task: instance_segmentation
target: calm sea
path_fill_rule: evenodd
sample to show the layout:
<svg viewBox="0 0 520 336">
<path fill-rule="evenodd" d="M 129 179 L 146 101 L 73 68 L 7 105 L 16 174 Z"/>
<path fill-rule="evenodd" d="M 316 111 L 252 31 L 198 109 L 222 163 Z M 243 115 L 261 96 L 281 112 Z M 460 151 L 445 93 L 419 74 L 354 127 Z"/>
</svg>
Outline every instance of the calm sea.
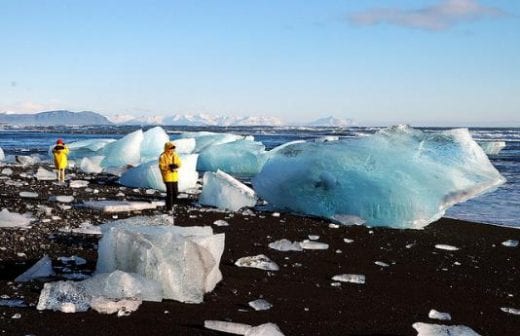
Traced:
<svg viewBox="0 0 520 336">
<path fill-rule="evenodd" d="M 469 130 L 476 141 L 506 141 L 506 147 L 497 155 L 490 155 L 490 159 L 493 164 L 508 181 L 496 190 L 455 206 L 448 210 L 446 216 L 480 222 L 516 227 L 520 227 L 520 128 L 477 128 Z M 68 143 L 80 140 L 99 138 L 111 138 L 118 139 L 132 131 L 138 127 L 112 127 L 94 128 L 87 128 L 69 128 L 58 131 L 52 129 L 0 130 L 0 146 L 4 151 L 6 155 L 29 155 L 35 153 L 45 156 L 49 148 L 60 136 Z M 288 128 L 266 127 L 217 127 L 213 128 L 203 127 L 164 127 L 174 140 L 179 133 L 186 131 L 200 131 L 229 132 L 246 135 L 254 135 L 256 141 L 261 141 L 269 149 L 293 140 L 311 140 L 318 137 L 326 136 L 353 137 L 366 136 L 375 132 L 379 129 L 374 127 L 336 128 Z M 421 128 L 427 132 L 443 130 L 440 128 Z"/>
</svg>

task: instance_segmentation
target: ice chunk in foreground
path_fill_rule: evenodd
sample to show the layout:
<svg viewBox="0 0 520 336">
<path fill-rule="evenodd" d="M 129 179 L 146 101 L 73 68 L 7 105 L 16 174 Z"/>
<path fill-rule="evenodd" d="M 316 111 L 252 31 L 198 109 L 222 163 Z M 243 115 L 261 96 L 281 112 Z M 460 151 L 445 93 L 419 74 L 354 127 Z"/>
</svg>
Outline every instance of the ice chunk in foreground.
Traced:
<svg viewBox="0 0 520 336">
<path fill-rule="evenodd" d="M 161 293 L 161 287 L 157 282 L 143 277 L 138 274 L 132 274 L 119 271 L 115 271 L 111 273 L 98 274 L 90 278 L 79 282 L 69 281 L 62 281 L 46 283 L 40 295 L 37 307 L 38 310 L 49 310 L 60 311 L 68 313 L 81 312 L 88 310 L 91 307 L 103 313 L 117 312 L 114 307 L 121 309 L 127 309 L 133 307 L 137 308 L 141 300 L 158 302 L 162 300 Z M 137 305 L 126 302 L 123 300 L 140 301 Z"/>
<path fill-rule="evenodd" d="M 386 129 L 368 137 L 348 138 L 337 141 L 321 143 L 299 143 L 290 145 L 272 154 L 260 173 L 252 179 L 255 192 L 275 208 L 332 219 L 346 215 L 362 218 L 367 225 L 403 228 L 421 228 L 440 218 L 448 207 L 492 189 L 506 181 L 493 166 L 484 152 L 471 137 L 467 129 L 460 129 L 429 133 L 402 126 Z"/>
<path fill-rule="evenodd" d="M 46 255 L 26 271 L 15 279 L 16 282 L 26 282 L 38 278 L 48 277 L 54 274 L 52 266 L 52 260 Z"/>
<path fill-rule="evenodd" d="M 149 188 L 164 191 L 166 190 L 158 164 L 158 156 L 157 158 L 130 169 L 123 173 L 119 181 L 123 185 L 136 188 Z M 195 168 L 197 160 L 198 154 L 187 154 L 185 155 L 180 155 L 180 157 L 182 164 L 179 170 L 179 175 L 178 188 L 180 192 L 184 192 L 196 187 L 198 178 L 198 174 Z"/>
<path fill-rule="evenodd" d="M 141 157 L 140 153 L 141 149 L 141 144 L 144 138 L 143 130 L 137 130 L 112 143 L 107 144 L 102 151 L 104 156 L 105 156 L 100 165 L 104 168 L 111 167 L 123 167 L 129 165 L 137 165 L 140 161 Z"/>
<path fill-rule="evenodd" d="M 259 255 L 243 257 L 239 259 L 235 262 L 235 265 L 241 267 L 247 267 L 270 271 L 278 271 L 279 267 L 276 263 L 271 260 L 266 256 L 262 254 Z"/>
<path fill-rule="evenodd" d="M 429 323 L 416 322 L 411 326 L 418 331 L 417 336 L 481 336 L 467 326 L 459 325 L 454 325 L 450 326 L 446 325 L 428 324 Z"/>
<path fill-rule="evenodd" d="M 13 212 L 9 212 L 7 209 L 3 209 L 0 212 L 0 228 L 16 228 L 14 227 L 26 228 L 30 227 L 30 222 L 34 220 L 29 214 L 21 214 Z"/>
<path fill-rule="evenodd" d="M 41 160 L 39 156 L 37 155 L 26 156 L 22 155 L 18 155 L 16 156 L 15 157 L 15 161 L 19 163 L 23 166 L 26 166 L 33 165 L 40 162 Z"/>
<path fill-rule="evenodd" d="M 69 187 L 72 188 L 84 188 L 88 186 L 89 182 L 90 181 L 82 180 L 72 180 L 71 182 L 70 180 Z"/>
<path fill-rule="evenodd" d="M 506 142 L 502 141 L 479 141 L 477 142 L 487 155 L 495 155 L 499 154 L 502 149 L 506 147 Z"/>
<path fill-rule="evenodd" d="M 19 193 L 19 196 L 22 198 L 38 198 L 39 196 L 39 194 L 35 192 L 31 192 L 23 191 Z"/>
<path fill-rule="evenodd" d="M 303 240 L 300 244 L 300 245 L 303 249 L 312 250 L 325 250 L 329 248 L 329 245 L 325 243 L 314 241 L 307 240 Z"/>
<path fill-rule="evenodd" d="M 5 155 L 3 150 L 0 146 L 0 161 L 4 161 L 5 159 Z"/>
<path fill-rule="evenodd" d="M 198 303 L 202 302 L 204 294 L 213 290 L 215 286 L 222 278 L 219 268 L 220 259 L 224 249 L 224 234 L 213 234 L 211 227 L 179 227 L 156 224 L 167 219 L 162 216 L 156 217 L 136 217 L 132 219 L 118 221 L 102 225 L 103 235 L 99 242 L 97 272 L 110 272 L 117 269 L 140 274 L 147 278 L 158 281 L 161 285 L 163 298 L 172 299 L 183 302 Z"/>
<path fill-rule="evenodd" d="M 94 209 L 109 213 L 121 212 L 138 211 L 148 209 L 156 209 L 158 205 L 157 203 L 144 202 L 140 201 L 126 201 L 108 200 L 103 201 L 83 201 L 82 205 L 85 207 Z"/>
<path fill-rule="evenodd" d="M 54 195 L 56 196 L 51 196 L 49 197 L 49 201 L 53 202 L 66 203 L 71 203 L 74 201 L 74 197 L 71 195 Z"/>
<path fill-rule="evenodd" d="M 459 250 L 459 248 L 451 245 L 445 244 L 437 244 L 436 243 L 435 248 L 448 251 L 455 251 Z"/>
<path fill-rule="evenodd" d="M 38 180 L 56 180 L 57 178 L 57 177 L 56 173 L 47 170 L 42 167 L 39 167 L 35 176 Z"/>
<path fill-rule="evenodd" d="M 255 192 L 250 188 L 240 182 L 228 174 L 227 174 L 219 170 L 216 173 L 212 172 L 205 172 L 203 179 L 203 187 L 202 192 L 199 197 L 199 203 L 203 205 L 209 205 L 224 209 L 228 209 L 232 211 L 236 211 L 244 207 L 252 207 L 256 205 L 257 199 Z"/>
<path fill-rule="evenodd" d="M 234 176 L 253 176 L 259 173 L 265 161 L 263 154 L 265 151 L 265 147 L 262 143 L 246 140 L 237 140 L 237 141 L 208 147 L 200 153 L 197 165 L 197 171 L 214 171 L 221 170 Z"/>
<path fill-rule="evenodd" d="M 514 315 L 520 315 L 520 309 L 517 309 L 509 307 L 501 307 L 500 310 L 506 313 Z"/>
<path fill-rule="evenodd" d="M 254 327 L 250 325 L 246 324 L 230 322 L 210 320 L 206 320 L 204 323 L 204 327 L 208 329 L 239 335 L 252 336 L 284 336 L 284 335 L 276 324 L 271 323 L 267 323 Z"/>
</svg>

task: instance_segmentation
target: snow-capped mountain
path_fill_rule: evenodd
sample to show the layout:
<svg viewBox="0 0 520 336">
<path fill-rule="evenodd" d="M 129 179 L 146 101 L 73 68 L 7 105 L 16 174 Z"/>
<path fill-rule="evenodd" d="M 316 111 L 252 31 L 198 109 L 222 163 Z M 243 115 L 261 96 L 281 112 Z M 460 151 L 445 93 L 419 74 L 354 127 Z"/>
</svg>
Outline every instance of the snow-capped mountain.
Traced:
<svg viewBox="0 0 520 336">
<path fill-rule="evenodd" d="M 298 122 L 286 123 L 277 117 L 267 116 L 232 116 L 205 114 L 175 114 L 168 116 L 153 115 L 137 116 L 120 114 L 104 116 L 94 112 L 73 112 L 62 110 L 57 111 L 49 111 L 32 114 L 0 113 L 0 124 L 4 124 L 14 126 L 73 126 L 96 125 L 128 125 L 149 126 L 153 125 L 172 126 L 220 126 L 224 127 L 231 126 L 273 126 L 282 127 L 286 126 L 291 127 L 295 126 L 316 127 L 344 127 L 353 126 L 354 122 L 349 119 L 342 119 L 330 116 L 325 118 L 321 118 L 309 123 Z"/>
<path fill-rule="evenodd" d="M 355 123 L 350 119 L 342 119 L 331 116 L 326 117 L 318 119 L 308 123 L 304 125 L 306 126 L 317 127 L 349 127 L 354 125 Z"/>
<path fill-rule="evenodd" d="M 278 118 L 266 116 L 253 116 L 243 117 L 203 114 L 175 114 L 171 116 L 148 116 L 128 118 L 115 117 L 108 117 L 117 124 L 130 125 L 158 125 L 181 126 L 281 126 L 285 124 Z M 122 120 L 119 122 L 116 120 Z"/>
<path fill-rule="evenodd" d="M 97 125 L 107 125 L 112 124 L 107 118 L 97 113 L 88 111 L 78 112 L 74 112 L 62 110 L 50 111 L 32 114 L 0 113 L 0 124 L 4 124 L 14 126 L 74 126 Z"/>
</svg>

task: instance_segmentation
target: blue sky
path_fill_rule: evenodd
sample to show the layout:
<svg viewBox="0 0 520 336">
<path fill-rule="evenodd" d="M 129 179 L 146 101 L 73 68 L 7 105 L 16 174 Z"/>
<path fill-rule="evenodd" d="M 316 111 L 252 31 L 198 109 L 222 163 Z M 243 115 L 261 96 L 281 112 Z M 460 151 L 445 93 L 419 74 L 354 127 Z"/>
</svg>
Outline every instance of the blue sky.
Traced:
<svg viewBox="0 0 520 336">
<path fill-rule="evenodd" d="M 450 0 L 398 0 L 394 1 L 350 0 L 308 1 L 295 0 L 207 1 L 144 1 L 0 0 L 0 111 L 29 113 L 55 109 L 89 110 L 105 114 L 161 115 L 205 113 L 242 116 L 265 115 L 278 117 L 286 121 L 311 120 L 330 115 L 354 119 L 359 125 L 385 125 L 399 123 L 418 125 L 483 125 L 520 126 L 520 1 Z"/>
</svg>

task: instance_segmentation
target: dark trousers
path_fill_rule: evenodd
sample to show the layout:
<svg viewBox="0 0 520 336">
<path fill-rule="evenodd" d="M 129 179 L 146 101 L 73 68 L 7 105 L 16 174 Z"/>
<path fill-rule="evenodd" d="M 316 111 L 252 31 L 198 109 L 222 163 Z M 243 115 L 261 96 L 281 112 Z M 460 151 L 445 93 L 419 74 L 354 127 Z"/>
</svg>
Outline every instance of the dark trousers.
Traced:
<svg viewBox="0 0 520 336">
<path fill-rule="evenodd" d="M 167 195 L 166 196 L 166 207 L 167 211 L 172 210 L 173 206 L 177 199 L 178 189 L 178 182 L 165 182 Z"/>
</svg>

